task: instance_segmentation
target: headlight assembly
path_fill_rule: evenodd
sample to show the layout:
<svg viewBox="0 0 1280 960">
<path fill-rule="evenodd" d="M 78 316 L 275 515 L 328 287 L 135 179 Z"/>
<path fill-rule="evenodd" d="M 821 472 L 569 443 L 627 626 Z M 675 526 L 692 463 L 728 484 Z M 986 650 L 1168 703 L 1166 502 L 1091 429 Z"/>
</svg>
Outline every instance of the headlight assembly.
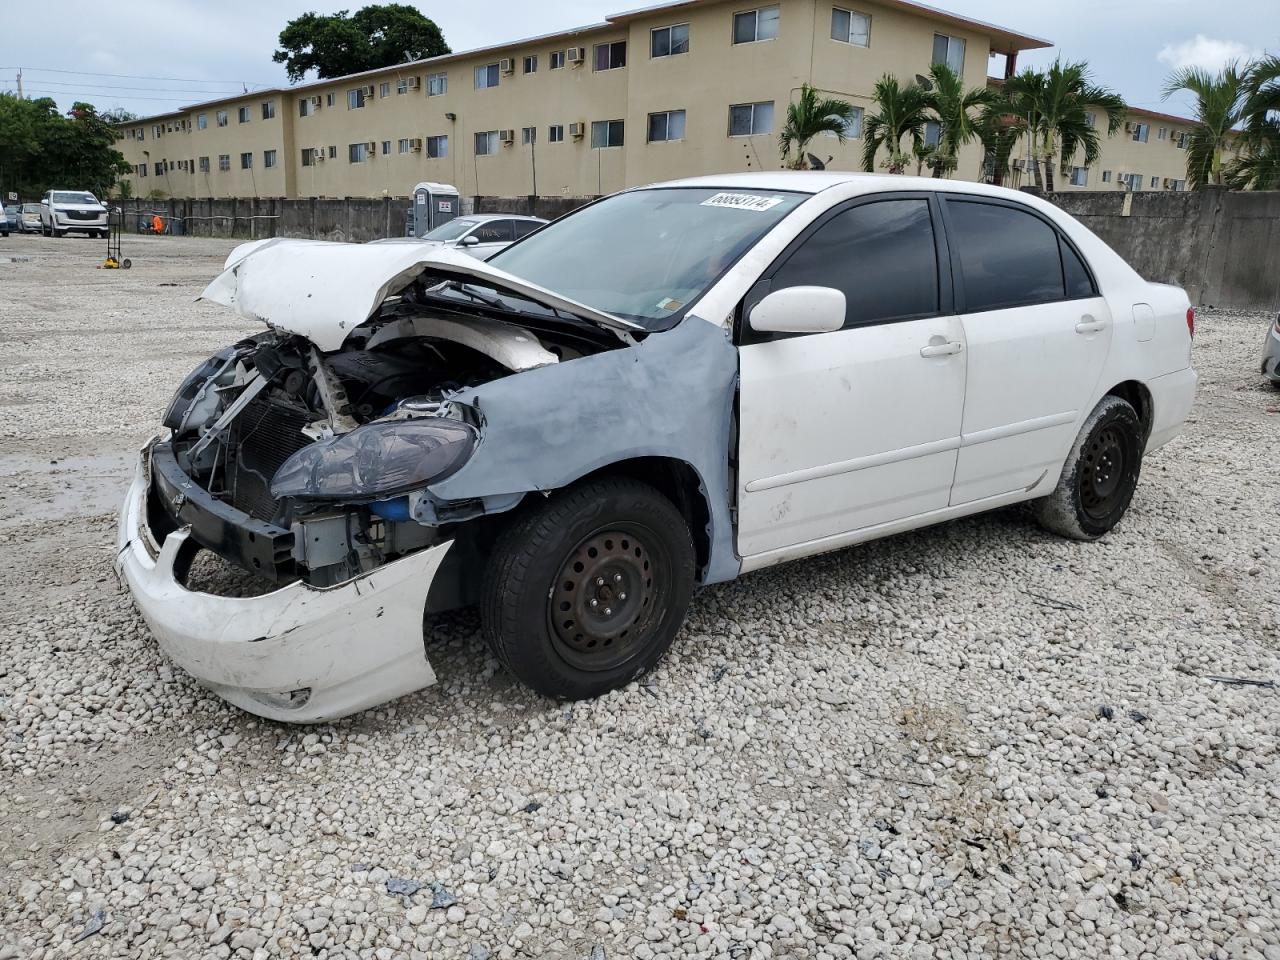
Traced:
<svg viewBox="0 0 1280 960">
<path fill-rule="evenodd" d="M 469 458 L 478 437 L 473 427 L 457 420 L 435 417 L 381 421 L 367 424 L 339 437 L 311 444 L 291 456 L 277 471 L 270 485 L 273 497 L 334 500 L 383 498 L 410 490 L 452 474 Z"/>
</svg>

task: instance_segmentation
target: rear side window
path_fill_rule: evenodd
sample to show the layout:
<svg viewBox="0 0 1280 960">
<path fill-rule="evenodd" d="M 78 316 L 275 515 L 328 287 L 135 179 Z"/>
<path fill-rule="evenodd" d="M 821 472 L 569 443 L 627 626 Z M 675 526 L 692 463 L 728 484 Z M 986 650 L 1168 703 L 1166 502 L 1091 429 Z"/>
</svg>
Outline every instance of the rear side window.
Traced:
<svg viewBox="0 0 1280 960">
<path fill-rule="evenodd" d="M 862 204 L 837 214 L 813 232 L 773 275 L 771 290 L 804 285 L 834 287 L 846 295 L 846 328 L 936 314 L 939 309 L 938 270 L 934 233 L 927 199 L 894 199 Z"/>
<path fill-rule="evenodd" d="M 953 249 L 959 253 L 966 312 L 978 312 L 1065 299 L 1065 288 L 1058 233 L 1048 224 L 1034 215 L 1014 208 L 987 203 L 952 200 L 947 198 L 947 208 Z"/>
<path fill-rule="evenodd" d="M 509 242 L 513 240 L 512 220 L 496 220 L 480 224 L 471 235 L 477 237 L 480 243 L 503 242 Z"/>
<path fill-rule="evenodd" d="M 1068 299 L 1090 298 L 1098 295 L 1089 272 L 1075 250 L 1060 236 L 1059 241 L 1063 267 L 1066 295 Z"/>
<path fill-rule="evenodd" d="M 535 221 L 517 220 L 514 224 L 515 239 L 520 239 L 538 229 L 542 224 Z"/>
</svg>

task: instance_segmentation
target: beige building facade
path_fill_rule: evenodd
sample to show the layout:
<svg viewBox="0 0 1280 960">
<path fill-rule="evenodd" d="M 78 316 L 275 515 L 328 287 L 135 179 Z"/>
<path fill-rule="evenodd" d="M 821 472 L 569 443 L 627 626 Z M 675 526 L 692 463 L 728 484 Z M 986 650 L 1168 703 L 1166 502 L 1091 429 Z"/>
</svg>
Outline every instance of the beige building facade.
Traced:
<svg viewBox="0 0 1280 960">
<path fill-rule="evenodd" d="M 157 192 L 178 198 L 407 196 L 420 180 L 452 183 L 464 196 L 590 196 L 658 180 L 709 173 L 780 168 L 778 133 L 804 82 L 857 107 L 845 144 L 830 136 L 813 141 L 807 149 L 834 169 L 861 169 L 863 119 L 871 110 L 874 82 L 888 72 L 906 82 L 941 59 L 960 71 L 967 87 L 985 85 L 992 61 L 1006 74 L 1022 50 L 1049 47 L 1047 42 L 904 0 L 780 0 L 755 6 L 724 0 L 689 0 L 611 16 L 602 24 L 346 77 L 242 95 L 124 124 L 120 148 L 134 168 L 130 186 L 137 197 Z M 1102 168 L 1164 180 L 1175 176 L 1183 152 L 1156 137 L 1156 115 L 1149 115 L 1147 139 L 1123 145 L 1106 140 L 1103 163 L 1077 189 L 1105 188 Z M 982 149 L 974 143 L 963 150 L 956 177 L 981 178 Z M 1165 118 L 1160 128 L 1172 131 L 1176 118 Z"/>
</svg>

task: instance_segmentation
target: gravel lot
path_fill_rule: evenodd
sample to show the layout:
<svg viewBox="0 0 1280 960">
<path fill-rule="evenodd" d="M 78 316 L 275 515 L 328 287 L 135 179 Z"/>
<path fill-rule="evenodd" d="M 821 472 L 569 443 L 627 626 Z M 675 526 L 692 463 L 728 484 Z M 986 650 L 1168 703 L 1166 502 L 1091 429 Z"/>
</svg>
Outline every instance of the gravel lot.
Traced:
<svg viewBox="0 0 1280 960">
<path fill-rule="evenodd" d="M 1018 509 L 1007 510 L 760 573 L 699 594 L 670 658 L 645 683 L 569 708 L 517 689 L 487 654 L 470 611 L 432 625 L 430 645 L 438 686 L 333 726 L 297 728 L 254 720 L 205 692 L 163 660 L 110 570 L 115 511 L 134 458 L 180 377 L 215 348 L 249 331 L 221 308 L 190 302 L 232 246 L 228 241 L 126 237 L 131 272 L 98 271 L 102 242 L 14 237 L 0 243 L 0 310 L 7 323 L 0 360 L 0 529 L 5 601 L 0 610 L 0 959 L 56 957 L 656 957 L 1280 957 L 1280 698 L 1274 685 L 1238 685 L 1217 678 L 1280 681 L 1280 503 L 1276 483 L 1280 398 L 1257 374 L 1263 317 L 1203 313 L 1195 349 L 1203 387 L 1187 434 L 1148 460 L 1130 516 L 1100 544 L 1070 543 L 1039 532 Z"/>
</svg>

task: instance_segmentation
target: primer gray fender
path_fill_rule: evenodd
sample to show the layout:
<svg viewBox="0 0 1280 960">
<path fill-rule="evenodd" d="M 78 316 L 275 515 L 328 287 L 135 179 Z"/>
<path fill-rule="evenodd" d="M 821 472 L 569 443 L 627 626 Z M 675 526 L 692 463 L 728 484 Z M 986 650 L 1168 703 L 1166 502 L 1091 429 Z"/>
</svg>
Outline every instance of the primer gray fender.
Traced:
<svg viewBox="0 0 1280 960">
<path fill-rule="evenodd" d="M 737 353 L 725 329 L 691 315 L 669 331 L 653 334 L 634 345 L 535 369 L 457 392 L 455 398 L 478 408 L 484 419 L 480 442 L 472 457 L 458 472 L 428 488 L 434 498 L 454 500 L 559 489 L 608 464 L 639 457 L 668 457 L 688 463 L 699 476 L 710 514 L 710 552 L 703 583 L 729 580 L 739 575 L 740 561 L 735 553 L 730 512 L 728 458 L 738 364 Z"/>
</svg>

